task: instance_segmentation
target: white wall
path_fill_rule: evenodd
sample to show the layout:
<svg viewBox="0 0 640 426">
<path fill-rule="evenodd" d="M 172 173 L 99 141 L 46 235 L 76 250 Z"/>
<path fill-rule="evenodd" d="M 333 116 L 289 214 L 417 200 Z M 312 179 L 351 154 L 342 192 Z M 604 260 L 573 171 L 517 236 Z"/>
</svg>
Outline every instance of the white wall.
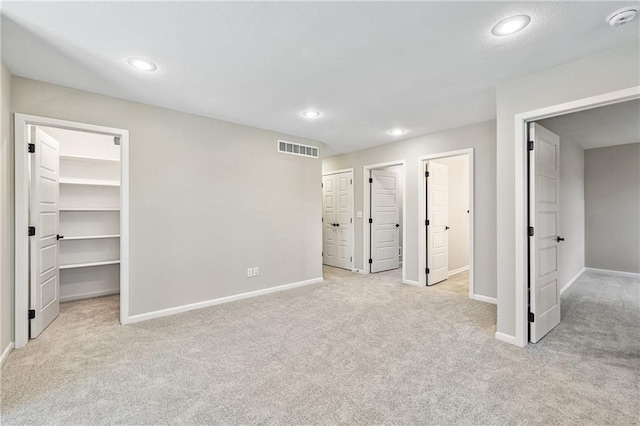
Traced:
<svg viewBox="0 0 640 426">
<path fill-rule="evenodd" d="M 419 234 L 423 229 L 424 224 L 420 224 L 419 195 L 422 180 L 424 176 L 418 158 L 425 155 L 445 152 L 468 148 L 474 148 L 475 174 L 475 229 L 476 277 L 475 288 L 476 294 L 491 297 L 496 297 L 495 262 L 495 207 L 496 203 L 495 180 L 495 122 L 486 122 L 405 140 L 328 158 L 323 161 L 323 172 L 355 167 L 355 211 L 363 210 L 363 166 L 399 160 L 406 160 L 406 221 L 407 239 L 404 243 L 404 261 L 406 265 L 407 279 L 418 282 L 419 269 L 418 254 Z M 363 268 L 363 249 L 362 244 L 363 218 L 357 218 L 355 229 L 355 268 Z"/>
<path fill-rule="evenodd" d="M 640 273 L 640 143 L 585 150 L 585 157 L 586 242 L 586 267 L 636 273 Z"/>
<path fill-rule="evenodd" d="M 514 118 L 516 114 L 640 85 L 640 47 L 637 41 L 620 47 L 530 75 L 498 86 L 497 91 L 497 172 L 496 178 L 498 199 L 497 200 L 497 278 L 498 316 L 497 331 L 506 336 L 516 336 L 516 305 L 522 302 L 516 299 L 515 252 L 515 188 L 515 129 Z"/>
<path fill-rule="evenodd" d="M 468 155 L 463 155 L 438 159 L 434 161 L 448 166 L 448 226 L 450 226 L 448 233 L 448 268 L 450 272 L 469 266 L 469 213 L 467 213 L 470 208 L 469 203 L 469 178 Z"/>
<path fill-rule="evenodd" d="M 13 263 L 14 259 L 13 240 L 13 149 L 11 117 L 11 84 L 12 78 L 4 63 L 1 63 L 1 97 L 0 138 L 0 191 L 2 195 L 0 207 L 0 355 L 14 340 L 13 315 Z"/>
<path fill-rule="evenodd" d="M 12 109 L 17 112 L 126 129 L 130 131 L 130 316 L 321 277 L 321 160 L 281 154 L 276 152 L 278 138 L 320 147 L 321 143 L 263 130 L 159 108 L 27 79 L 14 77 L 12 81 Z M 245 278 L 248 266 L 260 266 L 260 277 Z"/>
</svg>

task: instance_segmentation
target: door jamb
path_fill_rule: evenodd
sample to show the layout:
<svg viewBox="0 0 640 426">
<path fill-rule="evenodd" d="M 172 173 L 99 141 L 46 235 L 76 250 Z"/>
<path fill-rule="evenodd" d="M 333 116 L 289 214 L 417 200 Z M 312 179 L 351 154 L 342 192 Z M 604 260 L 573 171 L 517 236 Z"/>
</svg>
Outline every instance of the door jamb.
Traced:
<svg viewBox="0 0 640 426">
<path fill-rule="evenodd" d="M 350 244 L 351 254 L 351 261 L 350 263 L 351 267 L 351 271 L 355 271 L 354 265 L 355 251 L 355 228 L 356 224 L 354 211 L 355 199 L 355 193 L 354 189 L 355 185 L 355 168 L 347 168 L 349 169 L 344 169 L 323 173 L 322 177 L 335 174 L 346 173 L 348 172 L 351 173 L 350 198 L 350 204 L 349 208 L 352 221 Z M 324 234 L 323 236 L 323 244 L 324 242 Z M 324 203 L 323 206 L 324 209 Z"/>
<path fill-rule="evenodd" d="M 406 167 L 406 159 L 399 160 L 367 165 L 363 166 L 362 195 L 363 193 L 363 208 L 362 229 L 363 241 L 362 250 L 363 274 L 371 274 L 368 265 L 368 250 L 370 237 L 368 228 L 369 224 L 368 220 L 371 203 L 370 196 L 368 189 L 370 171 L 376 169 L 392 166 L 402 166 L 402 172 L 400 177 L 403 184 L 403 221 L 402 238 L 403 244 L 402 251 L 403 259 L 401 268 L 402 274 L 402 283 L 417 286 L 417 282 L 406 279 L 406 254 L 407 236 L 406 231 L 407 225 L 406 218 L 407 212 L 406 205 L 407 195 L 406 176 L 407 172 Z"/>
<path fill-rule="evenodd" d="M 25 347 L 29 339 L 28 331 L 29 327 L 28 313 L 29 307 L 29 238 L 26 231 L 29 225 L 29 184 L 28 127 L 35 125 L 98 133 L 120 137 L 121 147 L 120 230 L 120 321 L 122 325 L 128 323 L 129 313 L 129 132 L 126 130 L 83 123 L 25 114 L 15 113 L 14 117 L 15 177 L 15 249 L 14 312 L 15 348 Z"/>
<path fill-rule="evenodd" d="M 426 218 L 426 181 L 424 175 L 425 163 L 433 160 L 458 156 L 466 155 L 468 160 L 469 172 L 469 253 L 469 298 L 490 303 L 496 303 L 494 299 L 484 296 L 475 294 L 475 232 L 474 225 L 475 221 L 474 184 L 475 180 L 474 165 L 474 148 L 468 148 L 459 150 L 433 154 L 422 156 L 418 158 L 420 170 L 419 217 L 419 229 L 424 229 L 424 225 Z M 419 280 L 420 286 L 427 286 L 427 275 L 423 273 L 427 266 L 426 257 L 426 237 L 425 232 L 420 232 L 419 243 Z"/>
<path fill-rule="evenodd" d="M 543 119 L 572 113 L 627 101 L 640 98 L 640 86 L 606 93 L 516 114 L 514 118 L 515 124 L 515 253 L 515 335 L 514 344 L 521 347 L 528 346 L 528 301 L 527 290 L 528 278 L 527 263 L 529 254 L 527 246 L 528 236 L 527 214 L 528 210 L 527 187 L 527 156 L 528 152 L 526 148 L 528 123 Z M 498 304 L 511 304 L 509 300 L 500 300 Z M 496 338 L 502 340 L 497 331 Z"/>
</svg>

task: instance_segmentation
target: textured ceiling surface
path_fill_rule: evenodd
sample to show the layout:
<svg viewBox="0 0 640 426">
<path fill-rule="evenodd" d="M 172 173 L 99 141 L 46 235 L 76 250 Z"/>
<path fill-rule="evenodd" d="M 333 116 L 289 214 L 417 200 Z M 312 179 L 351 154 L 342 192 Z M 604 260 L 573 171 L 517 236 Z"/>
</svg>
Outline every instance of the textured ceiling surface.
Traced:
<svg viewBox="0 0 640 426">
<path fill-rule="evenodd" d="M 562 141 L 562 136 L 569 137 L 579 144 L 583 149 L 588 149 L 636 143 L 640 142 L 640 100 L 634 100 L 556 117 L 543 120 L 539 122 L 542 126 L 560 135 Z"/>
<path fill-rule="evenodd" d="M 12 73 L 19 76 L 322 141 L 339 153 L 495 118 L 495 88 L 497 84 L 639 39 L 638 20 L 615 29 L 605 22 L 606 15 L 629 2 L 64 2 L 2 2 L 2 57 Z M 513 14 L 530 14 L 532 24 L 516 35 L 500 38 L 490 35 L 493 24 Z M 152 60 L 159 66 L 156 73 L 143 73 L 128 66 L 126 58 L 138 55 Z M 321 111 L 323 116 L 313 121 L 302 118 L 299 112 L 309 109 Z M 395 137 L 386 133 L 395 126 L 407 129 L 407 134 Z"/>
</svg>

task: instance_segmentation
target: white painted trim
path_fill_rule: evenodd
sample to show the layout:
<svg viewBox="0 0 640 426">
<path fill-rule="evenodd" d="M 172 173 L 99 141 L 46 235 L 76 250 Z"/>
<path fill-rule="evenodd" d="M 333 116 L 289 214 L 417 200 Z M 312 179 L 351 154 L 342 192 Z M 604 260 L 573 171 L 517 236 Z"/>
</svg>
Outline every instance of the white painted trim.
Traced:
<svg viewBox="0 0 640 426">
<path fill-rule="evenodd" d="M 120 320 L 123 325 L 128 317 L 129 307 L 129 134 L 127 130 L 24 114 L 16 113 L 14 119 L 15 173 L 15 306 L 15 347 L 20 348 L 26 345 L 28 341 L 29 321 L 27 315 L 29 307 L 29 293 L 28 289 L 29 277 L 29 241 L 26 230 L 29 225 L 29 173 L 27 148 L 28 140 L 28 126 L 36 125 L 83 131 L 108 135 L 119 136 L 121 144 L 121 175 L 120 238 Z"/>
<path fill-rule="evenodd" d="M 350 204 L 349 208 L 352 221 L 350 244 L 351 255 L 350 256 L 351 260 L 350 265 L 351 270 L 353 270 L 355 266 L 355 229 L 356 225 L 355 208 L 355 168 L 349 168 L 347 169 L 338 170 L 325 173 L 322 174 L 322 177 L 329 175 L 344 173 L 350 173 L 351 188 L 350 189 Z M 323 215 L 324 213 L 324 199 L 323 200 Z M 324 234 L 322 243 L 324 244 Z M 323 226 L 323 234 L 324 232 L 324 224 Z M 324 249 L 324 246 L 321 248 Z"/>
<path fill-rule="evenodd" d="M 584 268 L 588 272 L 603 273 L 620 276 L 635 278 L 640 278 L 640 273 L 635 273 L 622 271 L 593 268 L 588 267 Z"/>
<path fill-rule="evenodd" d="M 165 309 L 136 315 L 130 316 L 127 323 L 128 324 L 169 316 L 194 310 L 254 297 L 291 289 L 303 286 L 320 283 L 325 280 L 321 277 L 311 279 L 259 290 L 253 291 L 195 303 Z"/>
<path fill-rule="evenodd" d="M 518 343 L 517 338 L 514 336 L 509 335 L 499 332 L 495 332 L 495 337 L 496 339 L 516 346 L 520 346 Z"/>
<path fill-rule="evenodd" d="M 455 275 L 459 273 L 464 272 L 470 269 L 469 265 L 467 265 L 460 268 L 456 268 L 458 269 L 448 271 L 448 275 L 449 277 Z"/>
<path fill-rule="evenodd" d="M 580 271 L 565 284 L 560 290 L 560 295 L 564 294 L 570 287 L 574 282 L 578 280 L 582 274 L 587 270 L 584 266 Z"/>
<path fill-rule="evenodd" d="M 119 293 L 119 289 L 114 290 L 103 290 L 78 294 L 76 294 L 69 296 L 60 297 L 61 304 L 62 303 L 77 300 L 91 298 L 106 296 L 117 294 Z"/>
<path fill-rule="evenodd" d="M 404 284 L 420 287 L 421 287 L 420 282 L 411 280 L 405 279 L 401 282 Z"/>
<path fill-rule="evenodd" d="M 419 199 L 418 208 L 419 209 L 418 216 L 419 220 L 418 224 L 419 234 L 419 248 L 418 252 L 419 270 L 419 281 L 421 286 L 427 286 L 426 274 L 423 273 L 427 267 L 426 256 L 426 238 L 424 227 L 426 216 L 426 202 L 425 198 L 426 184 L 424 176 L 425 163 L 430 160 L 465 155 L 467 155 L 469 167 L 469 207 L 470 211 L 469 218 L 469 263 L 468 267 L 469 271 L 469 298 L 473 299 L 475 296 L 475 270 L 474 266 L 475 262 L 475 201 L 474 188 L 475 184 L 474 159 L 474 148 L 467 148 L 467 149 L 438 153 L 418 157 L 420 172 L 419 179 L 420 179 L 418 199 Z"/>
<path fill-rule="evenodd" d="M 527 126 L 529 122 L 595 108 L 640 98 L 640 86 L 630 88 L 568 102 L 517 114 L 514 116 L 515 128 L 515 177 L 515 297 L 515 301 L 503 300 L 500 304 L 510 304 L 515 303 L 515 337 L 517 346 L 524 347 L 528 344 L 528 302 L 527 291 L 528 277 L 527 260 L 528 256 L 527 241 L 528 236 L 527 209 L 528 205 L 527 194 L 527 152 L 526 146 Z"/>
<path fill-rule="evenodd" d="M 406 232 L 407 226 L 407 222 L 406 218 L 407 212 L 406 204 L 407 198 L 406 159 L 373 164 L 363 166 L 363 184 L 362 188 L 363 202 L 362 234 L 363 238 L 362 255 L 363 271 L 366 275 L 370 273 L 370 268 L 368 263 L 369 255 L 369 242 L 370 236 L 369 234 L 368 223 L 370 207 L 370 193 L 368 189 L 370 171 L 376 169 L 392 166 L 402 166 L 402 172 L 401 177 L 403 184 L 403 218 L 402 241 L 406 247 L 407 236 Z M 406 263 L 402 262 L 401 267 L 403 283 L 409 283 L 413 281 L 406 279 Z M 403 259 L 405 258 L 406 252 L 403 248 Z"/>
<path fill-rule="evenodd" d="M 478 301 L 497 305 L 497 298 L 490 297 L 476 294 L 472 296 L 472 299 Z"/>
<path fill-rule="evenodd" d="M 14 342 L 10 342 L 7 346 L 2 353 L 0 357 L 0 367 L 2 367 L 6 361 L 9 355 L 13 350 L 15 346 Z"/>
</svg>

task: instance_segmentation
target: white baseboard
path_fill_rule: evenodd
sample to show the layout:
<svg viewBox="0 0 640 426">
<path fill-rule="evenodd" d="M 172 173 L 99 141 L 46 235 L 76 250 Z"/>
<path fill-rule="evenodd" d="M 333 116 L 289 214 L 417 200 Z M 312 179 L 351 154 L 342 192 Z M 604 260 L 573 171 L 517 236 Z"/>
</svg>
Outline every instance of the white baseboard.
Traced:
<svg viewBox="0 0 640 426">
<path fill-rule="evenodd" d="M 610 270 L 594 268 L 586 267 L 586 271 L 590 272 L 594 272 L 610 274 L 614 275 L 630 277 L 635 278 L 640 278 L 640 273 L 635 273 L 622 271 Z"/>
<path fill-rule="evenodd" d="M 584 267 L 572 278 L 561 288 L 560 293 L 561 295 L 565 293 L 575 281 L 577 281 L 580 276 L 587 270 Z"/>
<path fill-rule="evenodd" d="M 402 281 L 404 285 L 405 284 L 415 286 L 421 286 L 419 282 L 417 281 L 415 281 L 406 279 Z"/>
<path fill-rule="evenodd" d="M 104 290 L 84 293 L 66 296 L 60 296 L 60 300 L 62 303 L 71 301 L 84 299 L 105 296 L 110 295 L 119 294 L 120 288 L 112 290 Z"/>
<path fill-rule="evenodd" d="M 496 332 L 494 337 L 498 340 L 517 346 L 519 346 L 518 344 L 515 336 L 508 335 L 500 332 Z"/>
<path fill-rule="evenodd" d="M 2 355 L 0 357 L 0 367 L 4 364 L 12 350 L 14 349 L 14 342 L 10 342 L 7 346 L 2 353 Z"/>
<path fill-rule="evenodd" d="M 476 294 L 474 294 L 472 298 L 474 300 L 475 300 L 487 303 L 496 304 L 497 306 L 497 298 L 490 297 Z"/>
<path fill-rule="evenodd" d="M 469 270 L 469 265 L 468 265 L 457 269 L 448 271 L 448 276 L 451 276 L 465 271 Z"/>
<path fill-rule="evenodd" d="M 325 280 L 321 277 L 312 279 L 259 290 L 239 294 L 180 306 L 131 316 L 122 324 L 130 324 L 148 320 L 177 314 L 193 310 L 231 302 L 281 291 L 292 289 L 298 287 L 319 283 Z"/>
</svg>

